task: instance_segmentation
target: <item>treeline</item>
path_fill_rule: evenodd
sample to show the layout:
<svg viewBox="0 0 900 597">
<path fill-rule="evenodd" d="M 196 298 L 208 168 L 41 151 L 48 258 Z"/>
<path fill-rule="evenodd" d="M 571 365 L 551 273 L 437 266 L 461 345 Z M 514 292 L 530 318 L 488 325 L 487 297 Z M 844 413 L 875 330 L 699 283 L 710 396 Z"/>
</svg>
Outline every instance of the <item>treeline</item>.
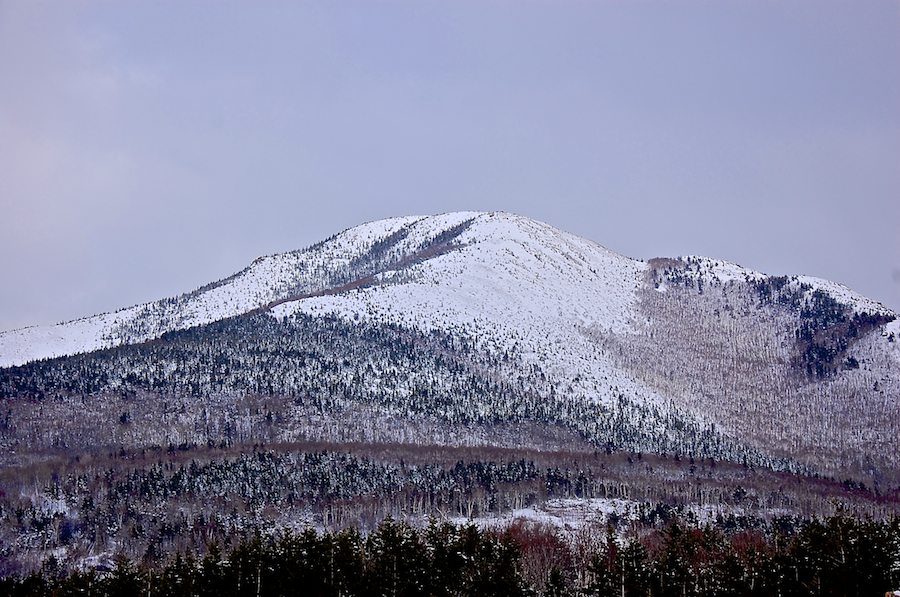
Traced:
<svg viewBox="0 0 900 597">
<path fill-rule="evenodd" d="M 784 470 L 803 470 L 786 459 L 773 459 L 724 439 L 716 429 L 671 406 L 639 404 L 614 387 L 609 390 L 616 400 L 609 405 L 563 393 L 537 364 L 525 364 L 516 351 L 488 348 L 459 330 L 421 332 L 395 325 L 349 322 L 330 316 L 314 317 L 299 313 L 281 320 L 259 312 L 167 334 L 155 342 L 30 363 L 0 371 L 0 424 L 0 445 L 13 450 L 124 444 L 133 446 L 174 443 L 249 443 L 315 439 L 323 441 L 361 440 L 347 437 L 311 437 L 306 421 L 337 419 L 345 432 L 348 409 L 374 420 L 383 415 L 411 428 L 424 421 L 438 433 L 454 426 L 539 425 L 541 429 L 558 427 L 585 444 L 626 450 L 734 460 Z M 261 397 L 273 404 L 261 412 L 244 406 Z M 50 417 L 65 424 L 49 431 L 38 428 Z M 371 433 L 384 439 L 383 431 L 373 423 Z M 536 437 L 520 443 L 540 446 Z M 34 444 L 52 437 L 52 446 Z M 317 421 L 313 433 L 326 427 Z M 426 443 L 440 443 L 433 435 Z"/>
<path fill-rule="evenodd" d="M 175 596 L 403 596 L 660 596 L 833 596 L 880 595 L 895 588 L 900 574 L 900 521 L 861 520 L 842 513 L 824 520 L 812 520 L 794 533 L 773 526 L 768 532 L 742 532 L 727 534 L 712 527 L 687 526 L 677 520 L 664 529 L 626 538 L 618 537 L 611 525 L 603 538 L 567 534 L 555 527 L 536 523 L 515 523 L 502 530 L 481 529 L 470 523 L 462 526 L 434 521 L 421 529 L 387 518 L 367 536 L 352 528 L 337 532 L 285 531 L 269 536 L 257 535 L 226 549 L 213 543 L 202 558 L 189 553 L 177 555 L 162 565 L 143 567 L 121 556 L 111 568 L 59 575 L 50 560 L 39 573 L 0 580 L 0 593 L 14 597 L 88 595 L 115 597 L 120 595 Z"/>
</svg>

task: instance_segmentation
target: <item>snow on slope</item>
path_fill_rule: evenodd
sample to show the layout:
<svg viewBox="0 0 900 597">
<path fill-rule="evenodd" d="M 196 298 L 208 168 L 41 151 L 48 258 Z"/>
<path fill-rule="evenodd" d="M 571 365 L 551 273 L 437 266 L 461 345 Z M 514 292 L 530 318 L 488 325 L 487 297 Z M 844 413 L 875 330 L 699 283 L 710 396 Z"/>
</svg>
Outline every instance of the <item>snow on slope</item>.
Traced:
<svg viewBox="0 0 900 597">
<path fill-rule="evenodd" d="M 313 315 L 336 314 L 350 320 L 367 319 L 429 330 L 456 330 L 475 340 L 480 349 L 497 353 L 515 351 L 528 363 L 538 363 L 566 393 L 609 402 L 619 389 L 656 403 L 660 399 L 617 370 L 609 359 L 580 330 L 589 327 L 625 334 L 635 324 L 636 290 L 642 285 L 647 264 L 616 254 L 595 243 L 529 219 L 505 213 L 478 214 L 468 229 L 456 240 L 463 246 L 415 266 L 415 280 L 401 285 L 374 286 L 339 295 L 313 297 L 276 306 L 272 313 L 280 317 L 299 311 Z M 421 226 L 442 224 L 430 219 L 422 221 Z"/>
<path fill-rule="evenodd" d="M 526 218 L 505 213 L 460 212 L 434 216 L 410 216 L 377 221 L 352 228 L 306 249 L 261 258 L 233 276 L 185 295 L 54 326 L 24 328 L 0 334 L 0 367 L 152 339 L 167 331 L 209 323 L 295 297 L 341 287 L 352 280 L 356 267 L 371 266 L 377 284 L 336 294 L 293 300 L 272 309 L 281 317 L 297 309 L 312 314 L 337 313 L 351 319 L 369 318 L 428 329 L 457 328 L 492 351 L 517 351 L 526 361 L 538 363 L 573 392 L 608 400 L 618 389 L 655 400 L 616 369 L 582 330 L 615 334 L 640 332 L 635 297 L 649 265 L 620 255 L 595 243 Z M 723 261 L 695 257 L 705 276 L 721 279 L 760 279 L 764 275 Z M 801 281 L 826 290 L 855 307 L 873 312 L 888 310 L 842 286 L 815 278 L 797 277 Z M 452 241 L 452 250 L 426 256 L 398 272 L 390 266 L 415 255 L 440 235 L 458 228 L 466 228 Z"/>
<path fill-rule="evenodd" d="M 56 356 L 75 354 L 101 348 L 100 339 L 111 331 L 115 324 L 115 314 L 104 314 L 53 326 L 37 326 L 19 329 L 0 334 L 0 367 L 19 365 L 34 360 Z"/>
<path fill-rule="evenodd" d="M 81 353 L 122 344 L 149 340 L 171 330 L 188 328 L 244 313 L 288 296 L 299 288 L 312 292 L 320 289 L 328 271 L 347 262 L 373 243 L 396 230 L 421 218 L 403 217 L 369 223 L 348 230 L 310 249 L 259 258 L 239 273 L 225 280 L 181 297 L 131 307 L 117 311 L 51 326 L 36 326 L 0 333 L 0 367 L 19 365 L 32 360 Z M 135 328 L 138 333 L 128 333 Z"/>
<path fill-rule="evenodd" d="M 815 289 L 822 289 L 839 302 L 848 306 L 855 312 L 866 312 L 872 314 L 895 315 L 892 311 L 882 304 L 860 294 L 841 284 L 824 279 L 805 275 L 791 276 L 791 284 L 796 287 L 803 283 Z M 727 282 L 732 280 L 757 281 L 770 277 L 763 273 L 748 269 L 730 262 L 701 256 L 692 255 L 677 258 L 682 261 L 694 263 L 705 282 Z"/>
<path fill-rule="evenodd" d="M 31 327 L 0 333 L 0 367 L 20 365 L 32 360 L 81 353 L 122 344 L 141 342 L 155 338 L 168 331 L 193 327 L 244 313 L 298 294 L 307 294 L 327 289 L 333 285 L 334 272 L 349 265 L 377 243 L 422 220 L 428 220 L 429 226 L 420 226 L 419 235 L 409 234 L 394 245 L 397 259 L 426 239 L 422 233 L 437 233 L 475 216 L 477 212 L 460 212 L 427 218 L 416 216 L 394 218 L 372 222 L 349 229 L 307 249 L 260 258 L 234 276 L 174 299 L 167 299 L 56 325 Z"/>
</svg>

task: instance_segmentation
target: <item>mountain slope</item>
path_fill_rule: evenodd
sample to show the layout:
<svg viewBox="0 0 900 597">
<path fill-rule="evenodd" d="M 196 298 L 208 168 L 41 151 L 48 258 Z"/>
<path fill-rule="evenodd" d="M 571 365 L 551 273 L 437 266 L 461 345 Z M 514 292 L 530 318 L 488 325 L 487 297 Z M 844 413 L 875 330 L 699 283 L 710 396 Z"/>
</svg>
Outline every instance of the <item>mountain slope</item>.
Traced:
<svg viewBox="0 0 900 597">
<path fill-rule="evenodd" d="M 257 259 L 250 266 L 228 278 L 202 287 L 193 292 L 174 298 L 122 309 L 118 311 L 52 326 L 25 328 L 0 334 L 0 366 L 20 365 L 31 360 L 71 354 L 153 339 L 165 332 L 205 324 L 265 306 L 282 299 L 339 287 L 376 272 L 432 241 L 440 244 L 439 232 L 429 237 L 430 228 L 409 239 L 409 227 L 424 218 L 408 217 L 373 222 L 351 229 L 306 249 Z M 454 219 L 464 221 L 464 213 Z"/>
<path fill-rule="evenodd" d="M 54 395 L 53 411 L 63 418 L 74 395 L 82 398 L 85 430 L 110 416 L 110 396 L 142 395 L 141 403 L 115 416 L 141 416 L 152 433 L 117 427 L 89 434 L 94 443 L 152 444 L 231 441 L 239 428 L 241 440 L 346 439 L 348 414 L 357 420 L 355 440 L 453 444 L 530 445 L 552 436 L 555 447 L 576 443 L 739 460 L 885 483 L 900 479 L 900 463 L 890 440 L 900 435 L 900 330 L 893 312 L 837 284 L 806 277 L 774 278 L 721 261 L 695 257 L 637 261 L 541 223 L 510 214 L 466 212 L 439 216 L 395 218 L 352 228 L 304 250 L 261 258 L 236 275 L 183 296 L 47 328 L 28 328 L 0 334 L 0 365 L 22 365 L 33 359 L 121 347 L 114 350 L 5 370 L 3 397 Z M 278 420 L 267 428 L 261 421 L 257 395 Z M 80 441 L 78 426 L 57 436 L 58 446 Z M 24 442 L 26 425 L 5 440 Z M 212 400 L 220 411 L 212 423 L 206 407 Z M 173 399 L 186 415 L 171 414 Z"/>
</svg>

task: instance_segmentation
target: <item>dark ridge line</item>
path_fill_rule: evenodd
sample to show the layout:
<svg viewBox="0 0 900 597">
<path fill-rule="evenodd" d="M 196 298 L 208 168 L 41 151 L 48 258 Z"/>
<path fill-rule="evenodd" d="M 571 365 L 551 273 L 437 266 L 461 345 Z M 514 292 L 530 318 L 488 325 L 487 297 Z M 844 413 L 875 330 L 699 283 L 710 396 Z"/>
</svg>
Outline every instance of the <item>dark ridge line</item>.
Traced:
<svg viewBox="0 0 900 597">
<path fill-rule="evenodd" d="M 458 244 L 443 243 L 443 244 L 427 248 L 413 253 L 390 265 L 374 273 L 366 275 L 340 286 L 324 289 L 310 293 L 295 295 L 276 300 L 236 316 L 259 314 L 268 311 L 277 306 L 288 302 L 292 302 L 315 297 L 335 295 L 351 290 L 371 286 L 377 276 L 390 271 L 396 271 L 417 263 L 448 253 L 453 250 L 466 247 L 470 243 Z"/>
<path fill-rule="evenodd" d="M 248 311 L 223 318 L 216 321 L 225 321 L 264 313 L 281 304 L 315 297 L 335 295 L 351 290 L 371 285 L 376 276 L 386 272 L 399 270 L 415 263 L 424 261 L 470 245 L 470 243 L 454 244 L 447 242 L 418 251 L 409 255 L 377 272 L 362 277 L 340 286 L 325 289 L 305 294 L 295 295 L 276 300 Z M 180 328 L 167 331 L 158 336 L 140 342 L 126 343 L 72 355 L 63 355 L 49 359 L 38 359 L 45 360 L 62 359 L 130 346 L 137 347 L 152 346 L 160 342 L 168 334 L 204 326 L 209 324 L 200 324 L 189 328 Z"/>
</svg>

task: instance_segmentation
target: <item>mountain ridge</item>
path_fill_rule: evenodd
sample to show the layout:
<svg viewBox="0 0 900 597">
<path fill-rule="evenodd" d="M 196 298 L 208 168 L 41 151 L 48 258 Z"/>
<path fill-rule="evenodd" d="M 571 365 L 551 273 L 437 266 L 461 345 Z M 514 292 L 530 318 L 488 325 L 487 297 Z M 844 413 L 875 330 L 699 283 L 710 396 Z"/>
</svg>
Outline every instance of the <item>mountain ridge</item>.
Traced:
<svg viewBox="0 0 900 597">
<path fill-rule="evenodd" d="M 198 347 L 236 371 L 210 381 L 211 356 L 190 357 L 192 379 L 166 356 L 83 357 L 109 368 L 100 387 L 88 378 L 78 382 L 99 395 L 128 391 L 178 392 L 177 387 L 200 388 L 200 394 L 241 397 L 253 392 L 316 395 L 333 402 L 313 381 L 282 383 L 277 391 L 257 385 L 257 367 L 271 378 L 312 379 L 326 371 L 352 412 L 374 399 L 389 420 L 410 407 L 412 419 L 395 423 L 415 427 L 421 414 L 433 427 L 463 419 L 553 423 L 589 442 L 658 452 L 682 444 L 701 455 L 747 452 L 749 461 L 867 478 L 900 479 L 900 462 L 889 441 L 900 432 L 898 411 L 900 324 L 891 310 L 840 285 L 806 276 L 772 277 L 723 261 L 696 256 L 635 260 L 545 224 L 503 212 L 462 212 L 433 216 L 412 216 L 376 221 L 351 228 L 304 249 L 257 259 L 240 272 L 187 294 L 49 328 L 28 328 L 0 334 L 0 363 L 10 370 L 8 388 L 30 387 L 15 370 L 37 354 L 107 351 L 166 338 L 167 350 L 178 350 L 178 333 L 201 334 Z M 305 339 L 323 321 L 327 334 L 347 334 L 379 358 L 366 364 L 365 350 L 351 349 L 339 364 L 333 355 L 315 351 L 316 367 L 272 365 L 283 351 L 310 351 L 308 340 L 272 351 L 264 332 L 253 350 L 270 355 L 263 360 L 218 348 L 202 338 L 206 327 L 232 318 L 235 330 L 279 329 Z M 315 430 L 286 403 L 280 406 L 286 423 L 274 437 L 292 441 Z M 26 366 L 29 376 L 81 377 L 57 354 L 52 363 Z M 421 374 L 413 361 L 396 362 L 392 346 L 406 334 L 428 364 Z M 217 432 L 165 431 L 155 441 L 222 441 Z M 224 345 L 241 344 L 241 333 L 226 326 L 220 334 Z M 449 410 L 417 403 L 433 394 L 453 407 Z M 37 385 L 60 397 L 72 392 L 47 381 Z M 493 398 L 471 393 L 465 375 L 478 387 L 498 394 Z M 146 412 L 149 421 L 168 420 L 164 412 Z M 389 381 L 394 371 L 409 377 L 407 381 Z M 363 389 L 351 387 L 347 379 L 359 379 Z M 378 437 L 375 427 L 360 437 Z"/>
<path fill-rule="evenodd" d="M 900 320 L 888 309 L 838 284 L 803 276 L 768 276 L 724 261 L 694 256 L 635 260 L 539 222 L 507 213 L 465 212 L 389 219 L 351 228 L 304 249 L 260 258 L 233 275 L 183 295 L 57 326 L 0 333 L 0 416 L 0 546 L 0 571 L 37 570 L 49 561 L 82 571 L 121 553 L 133 558 L 205 551 L 211 543 L 305 527 L 373 529 L 386 516 L 419 524 L 428 517 L 480 520 L 480 524 L 536 515 L 572 528 L 665 524 L 675 516 L 736 529 L 776 528 L 843 511 L 885 520 L 900 514 Z"/>
<path fill-rule="evenodd" d="M 239 272 L 180 296 L 158 300 L 49 326 L 33 326 L 0 332 L 0 367 L 19 365 L 35 358 L 49 358 L 115 346 L 130 341 L 120 333 L 128 324 L 167 303 L 180 302 L 212 293 L 246 277 L 278 279 L 284 276 L 288 261 L 336 244 L 344 251 L 332 250 L 321 256 L 318 266 L 327 261 L 330 268 L 347 263 L 354 249 L 361 250 L 367 241 L 374 244 L 421 222 L 441 225 L 442 221 L 461 219 L 470 223 L 477 218 L 493 218 L 498 212 L 455 212 L 438 216 L 408 216 L 375 221 L 353 227 L 304 249 L 260 257 Z M 292 296 L 279 296 L 279 288 L 269 288 L 269 302 L 259 298 L 259 290 L 250 283 L 231 295 L 256 291 L 255 296 L 246 297 L 232 308 L 208 309 L 207 313 L 183 316 L 184 320 L 169 328 L 142 335 L 131 341 L 146 341 L 166 331 L 200 325 L 224 316 L 232 316 L 258 309 L 269 309 L 283 302 L 311 297 L 324 291 L 332 294 L 351 289 L 347 284 L 305 288 L 309 291 Z M 892 312 L 882 305 L 855 293 L 845 286 L 822 279 L 808 276 L 794 276 L 799 282 L 810 284 L 871 310 L 886 313 Z M 697 256 L 684 256 L 675 260 L 703 260 L 709 265 L 709 273 L 727 280 L 742 277 L 746 279 L 762 279 L 767 275 L 728 262 Z M 89 327 L 102 329 L 102 338 L 91 341 L 76 337 L 90 334 Z M 50 345 L 56 337 L 62 340 L 59 347 L 40 348 L 42 339 Z M 502 218 L 523 221 L 528 219 L 500 212 Z M 40 347 L 31 352 L 22 346 L 36 343 Z M 645 262 L 619 256 L 624 259 L 640 263 Z M 222 297 L 211 296 L 212 301 Z"/>
</svg>

